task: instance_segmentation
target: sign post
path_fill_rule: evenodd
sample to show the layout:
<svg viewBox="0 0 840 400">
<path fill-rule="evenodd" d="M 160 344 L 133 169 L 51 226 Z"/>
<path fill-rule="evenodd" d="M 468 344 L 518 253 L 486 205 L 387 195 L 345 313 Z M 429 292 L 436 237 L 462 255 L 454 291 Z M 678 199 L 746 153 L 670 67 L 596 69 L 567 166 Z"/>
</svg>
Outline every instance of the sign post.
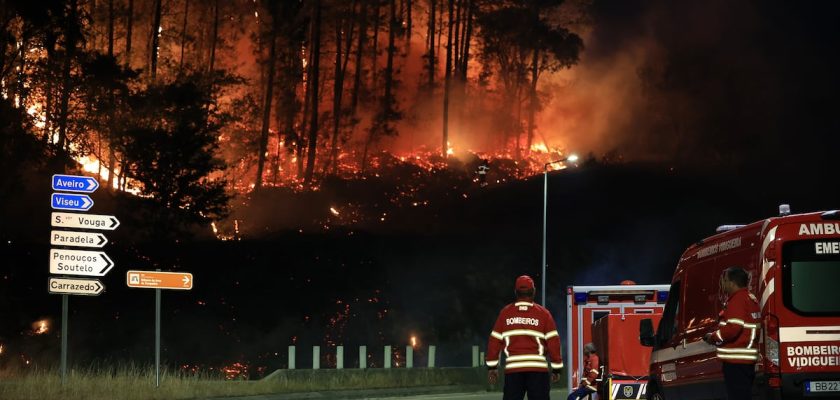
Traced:
<svg viewBox="0 0 840 400">
<path fill-rule="evenodd" d="M 160 345 L 161 317 L 160 319 L 161 311 L 161 289 L 157 288 L 155 291 L 155 377 L 156 387 L 159 388 L 160 384 Z"/>
<path fill-rule="evenodd" d="M 191 290 L 193 286 L 193 274 L 184 272 L 162 272 L 158 269 L 155 271 L 148 271 L 128 270 L 126 276 L 126 282 L 128 287 L 133 288 L 140 288 L 155 289 L 155 383 L 156 387 L 160 387 L 160 363 L 161 313 L 162 289 L 177 290 Z"/>
<path fill-rule="evenodd" d="M 120 224 L 117 218 L 111 215 L 83 214 L 56 212 L 52 212 L 51 226 L 65 228 L 76 228 L 102 230 L 115 230 Z"/>
<path fill-rule="evenodd" d="M 50 253 L 50 273 L 68 275 L 95 276 L 105 276 L 115 265 L 111 259 L 103 251 L 72 250 L 56 249 L 52 249 Z"/>
<path fill-rule="evenodd" d="M 93 207 L 94 201 L 87 195 L 96 191 L 100 185 L 97 179 L 87 176 L 55 174 L 51 180 L 51 187 L 56 193 L 51 194 L 51 207 L 56 210 L 86 212 Z M 69 295 L 99 296 L 105 288 L 99 280 L 51 276 L 48 281 L 48 293 L 62 295 L 61 359 L 60 363 L 61 385 L 66 384 L 69 310 Z M 96 251 L 61 249 L 51 249 L 50 258 L 50 273 L 62 275 L 105 276 L 115 265 L 104 252 Z M 77 213 L 53 212 L 51 216 L 51 227 L 103 230 L 114 230 L 120 223 L 113 215 L 88 215 Z M 50 233 L 50 244 L 57 246 L 93 248 L 103 248 L 109 241 L 100 233 L 54 230 Z"/>
<path fill-rule="evenodd" d="M 58 191 L 73 192 L 88 193 L 92 193 L 98 189 L 100 185 L 97 179 L 87 176 L 80 176 L 56 174 L 52 176 L 52 189 Z"/>
<path fill-rule="evenodd" d="M 75 211 L 88 211 L 94 204 L 93 200 L 88 195 L 78 194 L 53 193 L 51 197 L 51 205 L 53 209 Z"/>
<path fill-rule="evenodd" d="M 68 294 L 62 294 L 62 319 L 61 342 L 61 360 L 60 364 L 61 376 L 61 382 L 63 386 L 66 382 L 67 360 L 67 350 L 68 320 L 69 298 Z"/>
<path fill-rule="evenodd" d="M 70 294 L 77 295 L 98 296 L 103 292 L 105 287 L 99 280 L 67 278 L 59 277 L 50 277 L 49 280 L 48 289 L 49 293 L 66 295 Z"/>
</svg>

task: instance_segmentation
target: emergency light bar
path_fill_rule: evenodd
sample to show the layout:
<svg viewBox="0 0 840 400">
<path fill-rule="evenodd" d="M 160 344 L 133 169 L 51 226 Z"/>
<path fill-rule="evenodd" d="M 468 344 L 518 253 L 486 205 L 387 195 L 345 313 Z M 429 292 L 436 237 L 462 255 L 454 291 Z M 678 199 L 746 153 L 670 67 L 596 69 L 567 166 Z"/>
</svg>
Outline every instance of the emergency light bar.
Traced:
<svg viewBox="0 0 840 400">
<path fill-rule="evenodd" d="M 718 227 L 717 226 L 716 232 L 719 233 L 726 232 L 744 227 L 746 225 L 722 225 Z"/>
<path fill-rule="evenodd" d="M 660 304 L 668 302 L 667 301 L 669 292 L 667 291 L 658 291 L 656 296 L 657 298 L 657 303 L 661 303 Z"/>
<path fill-rule="evenodd" d="M 840 210 L 831 210 L 833 211 L 828 211 L 821 214 L 821 218 L 825 220 L 836 220 L 840 219 Z"/>
<path fill-rule="evenodd" d="M 578 292 L 574 294 L 574 300 L 575 304 L 579 304 L 586 303 L 588 298 L 588 293 L 586 292 Z"/>
<path fill-rule="evenodd" d="M 607 295 L 619 295 L 623 296 L 640 295 L 653 296 L 654 292 L 653 290 L 628 290 L 624 291 L 618 290 L 595 290 L 587 292 L 590 296 Z"/>
</svg>

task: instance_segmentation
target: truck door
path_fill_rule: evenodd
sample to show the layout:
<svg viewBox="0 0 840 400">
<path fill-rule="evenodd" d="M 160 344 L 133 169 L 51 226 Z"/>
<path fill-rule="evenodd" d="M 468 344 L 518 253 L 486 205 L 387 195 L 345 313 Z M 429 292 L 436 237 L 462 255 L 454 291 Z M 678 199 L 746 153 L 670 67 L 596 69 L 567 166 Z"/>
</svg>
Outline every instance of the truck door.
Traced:
<svg viewBox="0 0 840 400">
<path fill-rule="evenodd" d="M 676 364 L 678 357 L 677 349 L 680 344 L 679 325 L 682 290 L 682 282 L 678 280 L 671 285 L 662 318 L 656 332 L 656 343 L 651 360 L 655 367 L 652 371 L 653 377 L 659 384 L 659 388 L 666 399 L 681 398 L 677 384 Z"/>
<path fill-rule="evenodd" d="M 682 300 L 682 324 L 677 337 L 678 342 L 676 366 L 678 380 L 687 393 L 683 393 L 686 399 L 725 397 L 725 388 L 722 384 L 721 362 L 716 358 L 716 347 L 701 340 L 704 334 L 716 331 L 719 326 L 718 315 L 721 308 L 721 292 L 719 283 L 724 265 L 731 264 L 724 261 L 709 257 L 708 259 L 693 265 L 686 270 Z"/>
</svg>

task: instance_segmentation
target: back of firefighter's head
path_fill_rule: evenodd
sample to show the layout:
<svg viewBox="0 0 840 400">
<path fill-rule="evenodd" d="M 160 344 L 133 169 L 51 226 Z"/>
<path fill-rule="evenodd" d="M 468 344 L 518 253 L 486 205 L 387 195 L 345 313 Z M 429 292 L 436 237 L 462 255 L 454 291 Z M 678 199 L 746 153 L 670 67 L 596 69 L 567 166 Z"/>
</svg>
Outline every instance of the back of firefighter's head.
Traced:
<svg viewBox="0 0 840 400">
<path fill-rule="evenodd" d="M 517 299 L 522 299 L 533 300 L 535 293 L 535 285 L 533 280 L 530 276 L 526 275 L 522 275 L 516 279 L 515 288 L 515 292 Z"/>
<path fill-rule="evenodd" d="M 590 342 L 585 345 L 583 349 L 585 355 L 586 354 L 590 354 L 597 353 L 597 350 L 594 344 Z"/>
<path fill-rule="evenodd" d="M 733 293 L 740 289 L 748 286 L 749 282 L 749 275 L 743 268 L 737 267 L 731 267 L 723 271 L 724 272 L 721 277 L 721 286 L 724 291 L 729 294 Z"/>
</svg>

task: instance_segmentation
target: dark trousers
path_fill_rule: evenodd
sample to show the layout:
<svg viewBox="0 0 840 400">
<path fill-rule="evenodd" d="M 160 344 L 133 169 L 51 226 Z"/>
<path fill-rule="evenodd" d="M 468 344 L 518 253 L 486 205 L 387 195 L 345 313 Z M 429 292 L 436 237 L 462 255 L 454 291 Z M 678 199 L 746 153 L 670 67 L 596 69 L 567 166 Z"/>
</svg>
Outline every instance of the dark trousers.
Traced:
<svg viewBox="0 0 840 400">
<path fill-rule="evenodd" d="M 730 400 L 748 400 L 752 398 L 752 388 L 755 376 L 755 368 L 754 364 L 737 364 L 724 362 L 722 370 L 727 392 L 727 398 Z"/>
<path fill-rule="evenodd" d="M 579 387 L 570 393 L 567 399 L 568 400 L 576 400 L 587 396 L 593 393 L 595 393 L 596 392 L 584 386 Z"/>
<path fill-rule="evenodd" d="M 515 373 L 505 374 L 504 389 L 503 400 L 523 400 L 527 391 L 528 400 L 550 400 L 550 374 L 547 372 L 517 372 Z"/>
</svg>

